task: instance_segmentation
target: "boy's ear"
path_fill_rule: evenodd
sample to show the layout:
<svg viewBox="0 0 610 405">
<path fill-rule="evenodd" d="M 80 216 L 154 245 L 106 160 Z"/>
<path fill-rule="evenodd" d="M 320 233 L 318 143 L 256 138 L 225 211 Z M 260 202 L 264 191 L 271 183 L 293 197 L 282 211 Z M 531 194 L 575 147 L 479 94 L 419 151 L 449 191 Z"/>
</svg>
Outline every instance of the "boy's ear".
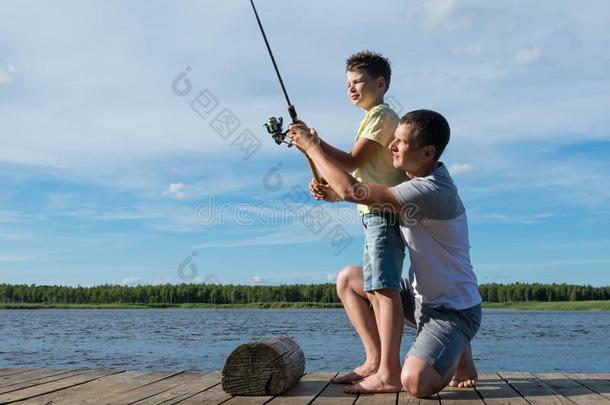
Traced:
<svg viewBox="0 0 610 405">
<path fill-rule="evenodd" d="M 384 77 L 383 76 L 379 76 L 376 81 L 377 88 L 382 89 L 385 91 L 386 86 L 386 82 Z"/>
</svg>

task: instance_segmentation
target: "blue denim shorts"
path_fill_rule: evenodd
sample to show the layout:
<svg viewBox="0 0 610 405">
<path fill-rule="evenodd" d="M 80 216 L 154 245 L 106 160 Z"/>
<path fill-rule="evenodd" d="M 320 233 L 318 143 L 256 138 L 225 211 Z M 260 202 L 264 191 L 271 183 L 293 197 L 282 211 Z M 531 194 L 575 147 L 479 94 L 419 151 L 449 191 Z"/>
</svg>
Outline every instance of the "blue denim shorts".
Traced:
<svg viewBox="0 0 610 405">
<path fill-rule="evenodd" d="M 364 228 L 364 254 L 363 263 L 364 291 L 372 291 L 380 289 L 399 289 L 405 252 L 405 246 L 400 232 L 398 215 L 383 213 L 367 213 L 362 215 L 362 221 Z"/>
<path fill-rule="evenodd" d="M 407 324 L 417 328 L 416 338 L 407 355 L 421 358 L 443 377 L 451 366 L 457 362 L 464 348 L 477 332 L 481 323 L 482 313 L 480 304 L 463 310 L 456 310 L 444 307 L 431 307 L 414 298 L 405 280 L 401 280 L 400 294 Z"/>
</svg>

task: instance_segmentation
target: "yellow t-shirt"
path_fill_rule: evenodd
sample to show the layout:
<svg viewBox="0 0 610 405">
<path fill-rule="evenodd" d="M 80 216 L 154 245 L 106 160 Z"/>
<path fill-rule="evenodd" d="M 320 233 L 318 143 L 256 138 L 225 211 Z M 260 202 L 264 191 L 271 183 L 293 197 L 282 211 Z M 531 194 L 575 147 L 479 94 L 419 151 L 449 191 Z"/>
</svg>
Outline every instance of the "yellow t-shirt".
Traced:
<svg viewBox="0 0 610 405">
<path fill-rule="evenodd" d="M 388 148 L 394 137 L 394 132 L 399 122 L 399 118 L 395 112 L 386 104 L 379 104 L 369 110 L 360 124 L 356 137 L 356 141 L 362 137 L 379 143 L 382 147 L 366 160 L 362 166 L 354 171 L 353 175 L 359 182 L 366 183 L 370 183 L 383 184 L 387 186 L 394 186 L 406 180 L 408 178 L 403 170 L 394 168 L 392 161 L 392 155 Z M 363 205 L 358 205 L 358 211 L 361 215 L 370 212 L 369 206 Z"/>
</svg>

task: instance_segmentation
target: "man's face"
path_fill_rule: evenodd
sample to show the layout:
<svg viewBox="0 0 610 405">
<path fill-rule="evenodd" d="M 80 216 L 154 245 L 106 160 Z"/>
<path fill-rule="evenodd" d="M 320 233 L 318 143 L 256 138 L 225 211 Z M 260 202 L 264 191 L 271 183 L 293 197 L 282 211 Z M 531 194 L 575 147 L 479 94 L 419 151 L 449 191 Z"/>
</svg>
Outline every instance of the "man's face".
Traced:
<svg viewBox="0 0 610 405">
<path fill-rule="evenodd" d="M 380 95 L 383 95 L 384 85 L 383 78 L 374 79 L 363 71 L 358 70 L 346 71 L 347 85 L 347 95 L 354 105 L 368 110 L 375 105 Z"/>
<path fill-rule="evenodd" d="M 419 146 L 417 141 L 416 132 L 416 128 L 410 124 L 400 124 L 396 129 L 394 135 L 394 140 L 390 143 L 389 148 L 392 153 L 394 167 L 402 169 L 411 177 L 411 174 L 419 172 L 429 164 L 430 160 L 434 155 L 434 147 L 430 145 L 424 146 Z"/>
</svg>

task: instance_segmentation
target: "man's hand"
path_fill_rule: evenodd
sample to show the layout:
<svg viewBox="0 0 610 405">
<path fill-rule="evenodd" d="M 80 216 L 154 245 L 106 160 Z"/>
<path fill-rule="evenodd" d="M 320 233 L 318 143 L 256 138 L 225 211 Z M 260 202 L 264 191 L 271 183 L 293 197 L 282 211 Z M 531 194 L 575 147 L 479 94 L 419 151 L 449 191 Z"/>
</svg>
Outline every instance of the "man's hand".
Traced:
<svg viewBox="0 0 610 405">
<path fill-rule="evenodd" d="M 298 123 L 296 124 L 291 124 L 289 127 L 289 136 L 292 140 L 292 143 L 305 153 L 307 153 L 314 148 L 318 146 L 320 141 L 317 132 L 312 128 L 308 128 L 303 124 Z"/>
<path fill-rule="evenodd" d="M 311 180 L 309 184 L 309 189 L 312 196 L 317 200 L 323 200 L 329 202 L 333 202 L 341 200 L 324 178 L 320 178 L 320 182 L 318 182 L 314 179 Z"/>
</svg>

